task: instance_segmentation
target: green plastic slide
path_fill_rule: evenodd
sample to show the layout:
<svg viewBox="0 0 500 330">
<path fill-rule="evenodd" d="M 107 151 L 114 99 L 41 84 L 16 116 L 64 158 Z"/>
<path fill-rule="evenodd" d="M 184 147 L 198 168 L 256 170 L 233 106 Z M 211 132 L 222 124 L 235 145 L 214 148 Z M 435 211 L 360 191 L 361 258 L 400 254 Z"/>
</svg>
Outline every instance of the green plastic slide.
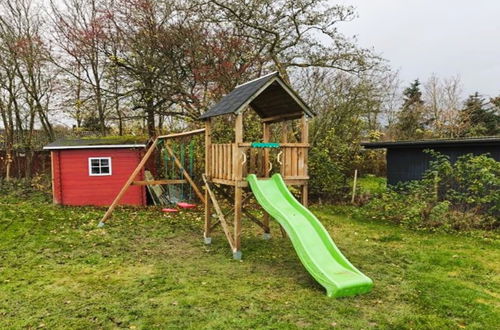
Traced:
<svg viewBox="0 0 500 330">
<path fill-rule="evenodd" d="M 280 174 L 275 174 L 269 179 L 258 179 L 254 173 L 246 177 L 258 202 L 286 231 L 302 263 L 315 280 L 325 288 L 329 297 L 344 297 L 369 292 L 373 286 L 372 280 L 355 268 L 339 250 L 329 235 L 327 231 L 319 221 L 308 209 L 298 202 L 288 189 Z"/>
</svg>

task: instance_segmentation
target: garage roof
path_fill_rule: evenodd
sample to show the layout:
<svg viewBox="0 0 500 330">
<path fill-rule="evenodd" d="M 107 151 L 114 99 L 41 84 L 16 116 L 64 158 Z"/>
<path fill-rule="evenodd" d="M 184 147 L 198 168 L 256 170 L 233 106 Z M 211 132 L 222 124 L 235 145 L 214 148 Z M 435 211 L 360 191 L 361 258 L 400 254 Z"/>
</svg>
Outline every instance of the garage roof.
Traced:
<svg viewBox="0 0 500 330">
<path fill-rule="evenodd" d="M 437 146 L 448 147 L 472 146 L 477 145 L 477 146 L 492 145 L 500 145 L 500 137 L 496 136 L 491 137 L 466 138 L 446 139 L 432 139 L 418 140 L 396 141 L 365 142 L 362 142 L 361 145 L 368 149 L 385 148 L 416 148 L 439 147 Z"/>
</svg>

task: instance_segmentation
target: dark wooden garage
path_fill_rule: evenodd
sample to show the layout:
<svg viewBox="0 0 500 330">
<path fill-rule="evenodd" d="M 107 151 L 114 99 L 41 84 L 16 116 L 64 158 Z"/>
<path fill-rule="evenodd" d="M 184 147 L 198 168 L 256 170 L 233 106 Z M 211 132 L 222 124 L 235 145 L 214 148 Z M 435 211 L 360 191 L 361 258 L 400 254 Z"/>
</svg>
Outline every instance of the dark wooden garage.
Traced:
<svg viewBox="0 0 500 330">
<path fill-rule="evenodd" d="M 448 156 L 453 163 L 461 156 L 470 153 L 475 155 L 488 154 L 497 161 L 500 161 L 500 137 L 485 137 L 483 138 L 451 139 L 407 141 L 377 142 L 365 142 L 360 144 L 367 149 L 386 149 L 387 171 L 387 180 L 388 184 L 394 185 L 400 182 L 404 182 L 421 179 L 423 175 L 428 168 L 431 160 L 431 156 L 423 151 L 429 149 Z"/>
</svg>

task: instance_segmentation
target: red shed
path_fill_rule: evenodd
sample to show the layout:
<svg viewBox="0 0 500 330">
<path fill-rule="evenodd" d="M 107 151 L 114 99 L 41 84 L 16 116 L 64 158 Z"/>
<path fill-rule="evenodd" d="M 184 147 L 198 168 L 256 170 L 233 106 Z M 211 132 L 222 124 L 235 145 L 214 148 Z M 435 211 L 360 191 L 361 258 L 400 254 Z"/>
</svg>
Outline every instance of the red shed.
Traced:
<svg viewBox="0 0 500 330">
<path fill-rule="evenodd" d="M 106 138 L 100 139 L 58 140 L 44 147 L 44 149 L 51 151 L 53 201 L 57 204 L 68 205 L 86 205 L 105 206 L 110 205 L 143 156 L 146 144 L 130 138 Z M 121 200 L 119 204 L 134 205 L 147 205 L 144 186 L 131 186 Z M 137 179 L 142 180 L 144 175 L 141 171 Z"/>
</svg>

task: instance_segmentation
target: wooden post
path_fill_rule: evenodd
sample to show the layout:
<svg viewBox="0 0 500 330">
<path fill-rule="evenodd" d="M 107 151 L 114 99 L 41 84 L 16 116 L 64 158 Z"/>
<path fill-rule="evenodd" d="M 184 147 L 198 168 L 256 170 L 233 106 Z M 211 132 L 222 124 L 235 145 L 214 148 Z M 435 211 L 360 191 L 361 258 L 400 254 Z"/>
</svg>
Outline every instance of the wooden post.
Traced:
<svg viewBox="0 0 500 330">
<path fill-rule="evenodd" d="M 239 113 L 236 117 L 235 122 L 235 136 L 233 169 L 233 173 L 235 182 L 234 219 L 234 241 L 233 258 L 239 260 L 242 258 L 241 248 L 241 233 L 242 229 L 241 227 L 242 205 L 242 189 L 239 184 L 242 179 L 242 156 L 238 144 L 243 142 L 243 114 Z"/>
<path fill-rule="evenodd" d="M 148 150 L 129 178 L 124 185 L 106 212 L 98 225 L 100 227 L 104 226 L 104 224 L 111 214 L 134 180 L 139 173 L 142 169 L 153 152 L 155 150 L 158 139 L 156 138 L 153 142 Z"/>
<path fill-rule="evenodd" d="M 269 231 L 266 227 L 263 222 L 262 222 L 249 211 L 242 207 L 242 214 L 243 214 L 247 215 L 250 220 L 258 225 L 266 231 Z M 212 186 L 229 202 L 233 202 L 233 200 L 232 196 L 219 187 L 216 186 Z M 252 196 L 251 192 L 242 199 L 241 205 L 244 206 L 244 205 Z M 228 216 L 230 213 L 234 212 L 234 207 L 226 213 L 224 213 L 224 216 Z"/>
<path fill-rule="evenodd" d="M 282 138 L 281 142 L 283 143 L 287 143 L 288 142 L 289 128 L 289 122 L 287 121 L 283 121 L 282 124 Z"/>
<path fill-rule="evenodd" d="M 265 177 L 269 176 L 268 175 L 269 163 L 270 159 L 269 154 L 269 149 L 264 147 L 263 152 L 263 171 L 262 175 Z M 270 142 L 270 124 L 264 122 L 263 125 L 263 142 Z"/>
<path fill-rule="evenodd" d="M 301 143 L 309 143 L 308 127 L 308 123 L 306 115 L 304 114 L 301 118 Z M 306 182 L 302 187 L 302 203 L 306 208 L 308 205 L 308 183 Z M 304 168 L 303 172 L 305 176 L 308 176 L 308 149 L 304 147 L 304 159 L 303 163 Z"/>
<path fill-rule="evenodd" d="M 211 117 L 205 121 L 205 177 L 208 182 L 211 178 L 211 168 L 212 162 L 211 149 L 212 145 L 211 136 Z M 209 188 L 207 182 L 205 185 L 205 211 L 204 240 L 205 244 L 211 244 L 211 239 L 210 232 L 212 227 L 211 222 L 211 199 L 209 195 Z"/>
<path fill-rule="evenodd" d="M 208 191 L 209 195 L 212 200 L 214 207 L 215 210 L 219 218 L 220 223 L 232 250 L 235 251 L 234 240 L 231 236 L 231 234 L 223 213 L 212 190 L 210 189 L 209 184 L 205 175 L 203 175 L 203 179 L 205 184 L 206 190 Z"/>
<path fill-rule="evenodd" d="M 287 161 L 286 156 L 288 153 L 285 147 L 280 150 L 283 151 L 282 158 L 281 156 L 282 162 L 280 169 L 280 172 L 284 179 L 286 178 L 287 174 L 286 167 L 289 165 Z M 287 143 L 288 141 L 289 128 L 289 124 L 287 121 L 283 121 L 285 122 L 282 122 L 282 130 L 281 143 Z"/>
<path fill-rule="evenodd" d="M 439 175 L 437 171 L 435 171 L 433 172 L 434 178 L 434 195 L 436 202 L 438 201 L 439 197 Z"/>
<path fill-rule="evenodd" d="M 10 181 L 11 178 L 10 177 L 11 168 L 13 160 L 12 159 L 12 152 L 9 150 L 6 155 L 6 170 L 5 179 L 6 181 Z"/>
<path fill-rule="evenodd" d="M 308 184 L 307 182 L 303 184 L 302 189 L 301 200 L 302 198 L 302 204 L 306 207 L 308 207 Z"/>
<path fill-rule="evenodd" d="M 269 174 L 268 172 L 270 157 L 268 148 L 264 148 L 263 150 L 264 154 L 263 161 L 263 176 L 268 178 Z M 263 211 L 263 222 L 266 227 L 267 227 L 267 232 L 265 229 L 263 236 L 264 239 L 269 239 L 270 237 L 270 217 L 268 213 L 264 210 Z M 265 122 L 263 124 L 263 142 L 265 143 L 270 142 L 270 124 Z"/>
<path fill-rule="evenodd" d="M 354 204 L 356 191 L 357 179 L 358 171 L 356 168 L 354 174 L 353 185 L 352 194 L 351 203 Z"/>
</svg>

